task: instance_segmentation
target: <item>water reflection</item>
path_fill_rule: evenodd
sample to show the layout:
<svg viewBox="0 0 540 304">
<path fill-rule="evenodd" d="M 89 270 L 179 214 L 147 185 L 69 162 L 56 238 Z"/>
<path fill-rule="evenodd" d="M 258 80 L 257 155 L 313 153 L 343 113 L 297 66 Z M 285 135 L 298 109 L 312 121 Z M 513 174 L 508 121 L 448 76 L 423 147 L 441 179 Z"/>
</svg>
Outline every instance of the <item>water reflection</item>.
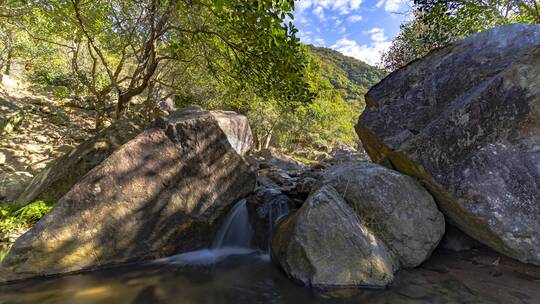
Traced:
<svg viewBox="0 0 540 304">
<path fill-rule="evenodd" d="M 0 303 L 38 303 L 42 304 L 71 303 L 177 303 L 185 304 L 198 303 L 319 303 L 323 304 L 340 303 L 529 303 L 540 303 L 540 272 L 536 266 L 528 266 L 511 261 L 503 260 L 496 266 L 489 263 L 495 256 L 481 254 L 461 256 L 439 252 L 425 265 L 418 269 L 401 271 L 390 288 L 379 290 L 363 290 L 315 291 L 295 285 L 273 266 L 256 255 L 233 255 L 215 265 L 203 267 L 182 267 L 172 263 L 152 263 L 47 279 L 33 280 L 8 285 L 0 286 Z M 482 258 L 489 262 L 484 264 Z"/>
</svg>

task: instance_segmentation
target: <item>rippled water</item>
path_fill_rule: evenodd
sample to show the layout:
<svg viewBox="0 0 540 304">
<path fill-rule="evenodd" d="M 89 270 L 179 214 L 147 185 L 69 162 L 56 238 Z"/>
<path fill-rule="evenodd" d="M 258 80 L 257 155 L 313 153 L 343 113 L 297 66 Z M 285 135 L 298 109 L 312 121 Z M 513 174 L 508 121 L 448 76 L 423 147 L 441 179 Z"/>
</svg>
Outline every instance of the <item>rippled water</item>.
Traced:
<svg viewBox="0 0 540 304">
<path fill-rule="evenodd" d="M 394 285 L 386 289 L 368 290 L 316 291 L 296 285 L 265 259 L 258 255 L 231 255 L 214 265 L 202 267 L 187 267 L 174 263 L 174 259 L 117 268 L 61 277 L 26 281 L 14 284 L 0 286 L 0 303 L 119 303 L 229 303 L 233 304 L 272 303 L 465 303 L 540 303 L 540 272 L 538 267 L 525 265 L 490 254 L 479 253 L 460 255 L 438 252 L 429 262 L 418 269 L 398 272 Z"/>
</svg>

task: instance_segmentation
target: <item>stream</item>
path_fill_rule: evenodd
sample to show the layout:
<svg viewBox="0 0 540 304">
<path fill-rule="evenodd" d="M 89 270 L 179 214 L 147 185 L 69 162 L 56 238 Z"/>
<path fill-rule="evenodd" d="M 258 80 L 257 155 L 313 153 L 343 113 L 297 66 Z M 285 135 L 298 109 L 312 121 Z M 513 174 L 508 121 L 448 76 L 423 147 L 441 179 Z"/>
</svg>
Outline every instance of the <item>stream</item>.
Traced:
<svg viewBox="0 0 540 304">
<path fill-rule="evenodd" d="M 396 274 L 394 283 L 386 289 L 364 289 L 316 290 L 296 285 L 271 263 L 267 252 L 261 252 L 251 247 L 252 230 L 248 218 L 245 200 L 241 200 L 230 211 L 210 248 L 186 253 L 154 261 L 128 265 L 96 271 L 48 278 L 32 279 L 0 286 L 0 303 L 38 303 L 42 304 L 71 303 L 178 303 L 182 304 L 199 303 L 251 304 L 257 303 L 476 303 L 540 303 L 540 267 L 527 265 L 502 257 L 489 250 L 476 250 L 460 253 L 438 250 L 427 262 L 417 269 L 402 270 Z"/>
</svg>

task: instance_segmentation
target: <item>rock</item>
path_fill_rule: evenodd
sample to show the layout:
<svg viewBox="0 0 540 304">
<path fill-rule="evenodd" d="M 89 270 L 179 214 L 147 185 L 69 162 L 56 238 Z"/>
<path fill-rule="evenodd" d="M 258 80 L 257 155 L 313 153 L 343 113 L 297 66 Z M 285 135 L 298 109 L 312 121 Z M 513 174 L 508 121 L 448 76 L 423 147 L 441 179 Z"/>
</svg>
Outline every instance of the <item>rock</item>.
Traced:
<svg viewBox="0 0 540 304">
<path fill-rule="evenodd" d="M 52 164 L 56 161 L 55 160 L 54 158 L 50 158 L 44 160 L 38 161 L 29 165 L 29 166 L 25 169 L 34 174 L 38 174 L 40 172 L 44 169 L 51 164 Z"/>
<path fill-rule="evenodd" d="M 198 108 L 179 111 L 157 121 L 156 126 L 146 130 L 122 146 L 78 181 L 76 185 L 57 202 L 53 210 L 38 222 L 32 229 L 17 240 L 0 266 L 0 276 L 2 281 L 95 268 L 122 263 L 154 259 L 208 246 L 220 222 L 235 201 L 251 192 L 255 185 L 255 173 L 228 141 L 233 135 L 224 133 L 213 114 Z M 235 115 L 231 114 L 231 119 L 236 119 Z M 225 119 L 225 113 L 220 118 Z"/>
<path fill-rule="evenodd" d="M 160 101 L 158 105 L 161 110 L 167 112 L 172 112 L 176 110 L 176 106 L 174 100 L 171 98 L 165 98 Z"/>
<path fill-rule="evenodd" d="M 23 121 L 24 117 L 24 113 L 20 112 L 18 112 L 5 119 L 0 119 L 0 135 L 6 135 L 12 133 L 12 132 L 17 130 Z"/>
<path fill-rule="evenodd" d="M 462 231 L 499 252 L 524 262 L 540 265 L 540 78 L 540 27 L 536 25 L 511 24 L 479 33 L 442 49 L 437 50 L 393 73 L 371 89 L 366 96 L 367 108 L 360 117 L 356 130 L 373 162 L 388 162 L 397 170 L 420 179 L 436 198 L 441 209 Z"/>
<path fill-rule="evenodd" d="M 340 164 L 346 162 L 356 161 L 357 159 L 356 152 L 357 151 L 352 148 L 348 147 L 343 147 L 345 148 L 338 148 L 334 149 L 331 153 L 331 156 L 322 160 L 322 162 L 332 165 L 335 165 Z"/>
<path fill-rule="evenodd" d="M 286 171 L 298 171 L 303 169 L 306 167 L 302 163 L 287 155 L 277 149 L 273 148 L 267 148 L 269 149 L 264 149 L 255 153 L 255 156 L 264 159 L 263 164 L 266 163 L 268 167 L 272 167 L 280 169 Z"/>
<path fill-rule="evenodd" d="M 253 139 L 252 134 L 247 117 L 230 111 L 212 111 L 211 114 L 217 121 L 221 129 L 227 137 L 229 143 L 236 151 L 239 155 L 244 155 L 252 149 L 253 143 Z"/>
<path fill-rule="evenodd" d="M 0 179 L 0 201 L 9 202 L 13 202 L 21 192 L 22 192 L 32 179 L 33 175 L 27 172 L 21 171 L 15 171 L 17 172 L 1 174 Z"/>
<path fill-rule="evenodd" d="M 297 178 L 290 175 L 291 173 L 278 168 L 267 168 L 259 170 L 257 180 L 258 185 L 270 188 L 279 189 L 277 190 L 284 191 L 294 189 L 296 186 Z"/>
<path fill-rule="evenodd" d="M 20 196 L 16 200 L 17 204 L 26 204 L 37 199 L 41 199 L 52 202 L 56 202 L 61 197 L 71 189 L 76 182 L 93 168 L 98 165 L 110 155 L 118 148 L 139 134 L 143 128 L 143 123 L 140 121 L 132 121 L 120 120 L 108 128 L 100 132 L 92 138 L 84 142 L 67 154 L 54 160 L 52 163 L 48 161 L 42 163 L 32 164 L 32 170 L 39 172 Z"/>
<path fill-rule="evenodd" d="M 4 153 L 0 151 L 0 165 L 2 165 L 6 163 L 6 161 L 7 157 L 6 157 L 5 153 Z"/>
<path fill-rule="evenodd" d="M 290 209 L 293 207 L 291 199 L 278 190 L 272 188 L 258 187 L 247 199 L 247 207 L 251 225 L 254 231 L 252 243 L 255 247 L 263 251 L 269 251 L 269 241 L 271 238 L 277 221 L 283 216 L 289 213 Z"/>
<path fill-rule="evenodd" d="M 323 186 L 308 199 L 300 209 L 290 216 L 286 217 L 279 225 L 272 241 L 272 260 L 280 266 L 288 276 L 304 285 L 323 288 L 332 287 L 371 286 L 386 286 L 393 280 L 393 274 L 398 268 L 398 261 L 389 251 L 383 242 L 378 240 L 368 227 L 358 217 L 354 211 L 331 186 Z"/>
<path fill-rule="evenodd" d="M 333 186 L 377 237 L 383 240 L 386 244 L 399 258 L 402 267 L 416 267 L 426 260 L 437 246 L 444 233 L 445 224 L 443 215 L 439 211 L 433 198 L 417 181 L 410 177 L 378 165 L 370 163 L 354 162 L 356 163 L 345 163 L 328 169 L 321 178 L 321 184 Z"/>
</svg>

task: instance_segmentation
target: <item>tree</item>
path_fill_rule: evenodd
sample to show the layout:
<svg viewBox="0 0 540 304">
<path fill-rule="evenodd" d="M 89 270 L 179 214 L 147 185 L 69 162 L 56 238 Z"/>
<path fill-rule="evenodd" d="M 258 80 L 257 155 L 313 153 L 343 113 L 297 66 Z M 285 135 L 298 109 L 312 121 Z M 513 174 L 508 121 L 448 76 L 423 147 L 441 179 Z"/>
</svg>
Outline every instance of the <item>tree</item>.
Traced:
<svg viewBox="0 0 540 304">
<path fill-rule="evenodd" d="M 414 20 L 403 25 L 399 34 L 394 40 L 389 50 L 383 55 L 382 62 L 386 69 L 394 70 L 403 66 L 415 59 L 423 56 L 433 49 L 445 46 L 453 42 L 464 38 L 474 33 L 495 27 L 499 25 L 511 23 L 540 23 L 540 0 L 534 0 L 428 0 L 414 0 Z"/>
<path fill-rule="evenodd" d="M 99 0 L 35 1 L 34 8 L 19 25 L 33 39 L 63 48 L 70 56 L 73 73 L 94 97 L 95 101 L 97 127 L 106 108 L 106 101 L 111 93 L 116 93 L 116 118 L 123 116 L 134 98 L 144 93 L 149 96 L 165 88 L 170 92 L 178 90 L 183 84 L 175 81 L 182 72 L 201 65 L 212 75 L 223 78 L 241 88 L 247 82 L 259 91 L 281 99 L 300 100 L 309 99 L 301 73 L 304 64 L 301 56 L 296 55 L 299 44 L 292 24 L 283 22 L 294 8 L 294 0 L 227 1 L 223 0 Z"/>
</svg>

